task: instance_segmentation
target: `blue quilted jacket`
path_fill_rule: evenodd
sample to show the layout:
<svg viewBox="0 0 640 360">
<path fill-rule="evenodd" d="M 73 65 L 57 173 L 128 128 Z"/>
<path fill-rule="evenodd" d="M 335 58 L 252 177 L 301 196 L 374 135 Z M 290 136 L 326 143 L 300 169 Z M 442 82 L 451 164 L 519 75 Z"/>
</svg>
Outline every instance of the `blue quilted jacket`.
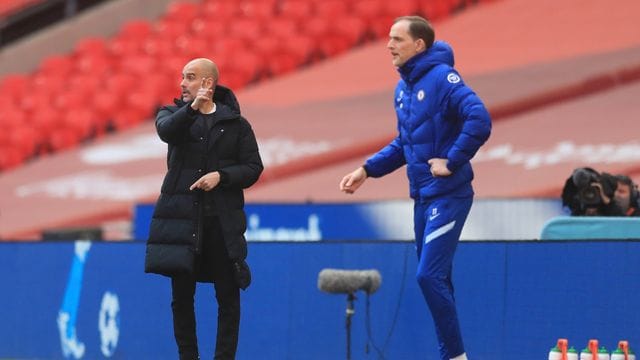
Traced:
<svg viewBox="0 0 640 360">
<path fill-rule="evenodd" d="M 415 199 L 428 199 L 440 196 L 472 196 L 473 192 L 471 184 L 473 173 L 470 161 L 482 144 L 488 139 L 491 129 L 490 115 L 477 95 L 466 85 L 453 67 L 454 63 L 453 52 L 450 46 L 444 42 L 438 40 L 426 51 L 416 55 L 399 68 L 401 79 L 396 87 L 394 103 L 398 121 L 397 125 L 398 135 L 392 142 L 368 159 L 364 166 L 369 177 L 380 177 L 389 173 L 406 164 L 410 188 L 410 196 Z M 446 177 L 432 177 L 428 160 L 432 158 L 444 158 L 448 160 L 447 167 L 453 174 Z"/>
</svg>

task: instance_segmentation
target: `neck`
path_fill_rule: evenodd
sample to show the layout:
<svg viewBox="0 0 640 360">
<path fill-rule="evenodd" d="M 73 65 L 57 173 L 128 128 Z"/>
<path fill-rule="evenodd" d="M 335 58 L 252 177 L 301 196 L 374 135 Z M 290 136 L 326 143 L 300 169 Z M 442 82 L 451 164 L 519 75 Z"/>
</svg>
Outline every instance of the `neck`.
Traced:
<svg viewBox="0 0 640 360">
<path fill-rule="evenodd" d="M 199 110 L 203 113 L 211 113 L 215 107 L 215 105 L 212 100 L 211 102 L 204 103 Z"/>
</svg>

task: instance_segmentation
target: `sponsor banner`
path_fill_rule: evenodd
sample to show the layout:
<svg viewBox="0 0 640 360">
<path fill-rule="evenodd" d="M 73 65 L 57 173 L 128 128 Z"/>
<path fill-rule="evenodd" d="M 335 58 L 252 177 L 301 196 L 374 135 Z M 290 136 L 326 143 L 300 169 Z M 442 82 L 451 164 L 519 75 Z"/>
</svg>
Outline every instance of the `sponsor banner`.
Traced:
<svg viewBox="0 0 640 360">
<path fill-rule="evenodd" d="M 332 240 L 409 240 L 413 238 L 413 207 L 410 201 L 392 201 L 388 202 L 356 204 L 247 204 L 245 208 L 247 216 L 247 230 L 245 235 L 248 241 L 309 241 Z M 134 230 L 134 239 L 147 240 L 150 220 L 153 212 L 153 205 L 145 204 L 138 204 L 135 209 Z"/>
<path fill-rule="evenodd" d="M 248 241 L 273 241 L 370 240 L 414 240 L 413 219 L 413 201 L 408 200 L 361 203 L 289 204 L 246 204 L 247 222 L 246 237 Z M 563 214 L 559 199 L 476 199 L 461 234 L 461 240 L 528 240 L 537 239 L 544 225 L 549 219 Z M 152 204 L 140 204 L 135 207 L 134 214 L 133 239 L 146 241 L 153 209 Z"/>
</svg>

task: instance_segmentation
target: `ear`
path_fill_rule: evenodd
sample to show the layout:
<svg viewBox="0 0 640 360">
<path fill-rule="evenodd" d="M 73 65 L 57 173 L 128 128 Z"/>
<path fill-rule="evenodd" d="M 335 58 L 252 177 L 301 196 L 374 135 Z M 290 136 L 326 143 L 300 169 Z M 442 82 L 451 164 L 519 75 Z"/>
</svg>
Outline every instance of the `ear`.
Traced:
<svg viewBox="0 0 640 360">
<path fill-rule="evenodd" d="M 213 90 L 214 84 L 214 79 L 211 77 L 207 77 L 205 80 L 205 84 L 206 88 L 211 89 Z"/>
<path fill-rule="evenodd" d="M 420 38 L 415 41 L 416 47 L 416 51 L 419 52 L 423 51 L 426 49 L 426 45 L 423 39 Z"/>
</svg>

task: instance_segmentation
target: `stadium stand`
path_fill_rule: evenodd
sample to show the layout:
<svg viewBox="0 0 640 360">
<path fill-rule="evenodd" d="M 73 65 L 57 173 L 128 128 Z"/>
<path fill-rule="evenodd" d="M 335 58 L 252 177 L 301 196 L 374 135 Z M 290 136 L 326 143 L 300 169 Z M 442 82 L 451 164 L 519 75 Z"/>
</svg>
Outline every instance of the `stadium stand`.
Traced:
<svg viewBox="0 0 640 360">
<path fill-rule="evenodd" d="M 34 4 L 40 3 L 44 0 L 5 0 L 0 3 L 0 20 L 4 20 L 9 16 L 26 8 Z"/>
<path fill-rule="evenodd" d="M 439 23 L 439 37 L 449 40 L 457 51 L 457 64 L 465 79 L 482 95 L 497 119 L 493 135 L 486 149 L 476 160 L 476 192 L 480 197 L 557 196 L 565 174 L 583 160 L 578 154 L 585 149 L 616 144 L 616 151 L 623 152 L 636 146 L 630 136 L 638 113 L 630 99 L 638 96 L 637 74 L 640 40 L 635 32 L 628 31 L 635 25 L 627 10 L 611 9 L 596 0 L 589 4 L 589 11 L 573 11 L 573 4 L 566 3 L 558 16 L 548 10 L 561 5 L 551 0 L 541 1 L 523 11 L 523 0 L 507 0 L 473 8 Z M 318 63 L 324 55 L 314 46 L 309 65 L 296 64 L 297 71 L 274 76 L 262 65 L 254 81 L 270 80 L 244 89 L 238 93 L 245 114 L 252 122 L 260 139 L 263 155 L 269 162 L 262 183 L 247 195 L 253 201 L 361 201 L 406 198 L 406 181 L 401 171 L 379 182 L 374 182 L 356 197 L 344 197 L 336 191 L 336 180 L 393 136 L 392 111 L 388 98 L 397 79 L 385 49 L 386 40 L 380 40 Z M 150 184 L 162 176 L 165 165 L 163 147 L 157 148 L 155 155 L 144 155 L 154 146 L 143 141 L 154 137 L 153 124 L 142 123 L 129 111 L 121 117 L 133 129 L 94 142 L 93 146 L 36 161 L 0 176 L 1 196 L 12 206 L 20 208 L 50 200 L 51 190 L 66 193 L 45 208 L 65 208 L 58 215 L 31 210 L 29 224 L 6 213 L 0 217 L 2 236 L 32 234 L 36 228 L 63 224 L 78 225 L 93 224 L 96 220 L 130 216 L 132 201 L 152 200 L 158 190 Z M 101 199 L 87 199 L 84 193 L 69 202 L 67 192 L 80 191 L 70 182 L 69 173 L 78 175 L 77 183 L 130 184 L 131 191 L 117 199 L 107 190 Z M 168 83 L 166 98 L 172 97 L 171 85 L 176 83 L 175 69 L 180 69 L 186 58 L 176 55 L 162 60 L 164 75 L 156 77 Z M 112 146 L 136 157 L 132 160 L 87 160 L 87 156 L 103 146 Z M 631 157 L 598 168 L 614 173 L 639 174 Z M 599 14 L 606 11 L 610 13 L 606 34 L 589 26 Z M 536 28 L 541 14 L 547 14 L 546 26 L 537 33 L 515 33 L 520 28 Z M 160 38 L 155 38 L 145 46 L 159 53 L 170 52 Z M 28 174 L 47 165 L 48 178 L 35 183 Z M 554 159 L 567 143 L 573 146 L 570 154 L 553 164 Z M 68 130 L 59 135 L 61 146 L 75 144 Z M 318 11 L 312 1 L 310 6 L 288 11 L 303 14 Z M 108 108 L 122 99 L 117 96 L 96 107 Z M 195 17 L 190 28 L 205 26 L 206 19 Z M 154 23 L 154 30 L 171 23 L 164 18 Z M 110 39 L 95 47 L 109 52 Z M 534 161 L 545 155 L 537 169 L 524 161 Z M 236 41 L 223 46 L 242 48 L 242 42 Z M 13 80 L 18 88 L 26 76 L 19 76 Z M 127 89 L 125 85 L 114 83 L 110 87 Z M 367 28 L 365 39 L 372 36 L 372 28 Z M 139 142 L 145 144 L 144 151 L 134 146 Z M 176 49 L 179 36 L 169 49 Z M 221 58 L 223 69 L 230 65 Z M 69 167 L 68 162 L 78 163 L 77 167 Z M 630 1 L 629 9 L 639 6 Z M 284 2 L 275 11 L 285 9 Z M 145 186 L 134 185 L 144 180 Z M 604 123 L 601 118 L 614 119 Z"/>
<path fill-rule="evenodd" d="M 223 71 L 222 82 L 233 88 L 238 89 L 266 78 L 281 75 L 320 59 L 337 55 L 381 35 L 371 28 L 382 18 L 387 19 L 400 15 L 405 11 L 414 12 L 421 6 L 419 1 L 405 1 L 400 8 L 385 6 L 383 1 L 308 1 L 307 10 L 297 11 L 306 18 L 293 20 L 285 17 L 292 1 L 227 1 L 209 0 L 202 2 L 173 2 L 158 21 L 152 22 L 142 19 L 133 19 L 124 24 L 116 35 L 108 39 L 90 37 L 79 42 L 72 54 L 54 55 L 43 59 L 36 71 L 26 75 L 18 74 L 5 76 L 0 82 L 0 96 L 15 100 L 19 105 L 16 111 L 6 117 L 6 123 L 12 130 L 18 121 L 49 128 L 53 127 L 65 136 L 35 137 L 36 145 L 19 147 L 19 163 L 15 157 L 0 162 L 0 171 L 16 166 L 23 161 L 46 153 L 69 148 L 110 131 L 130 128 L 151 117 L 157 106 L 170 101 L 174 94 L 163 91 L 176 77 L 176 69 L 190 58 L 206 56 L 215 57 Z M 59 115 L 35 120 L 34 108 L 49 109 Z M 39 84 L 37 100 L 29 99 L 22 101 L 31 83 Z M 153 79 L 143 82 L 142 94 L 130 95 L 130 90 L 138 78 Z M 81 94 L 93 94 L 93 98 L 106 97 L 91 104 L 80 100 Z M 453 1 L 440 1 L 441 7 L 450 13 L 458 4 Z M 69 79 L 78 86 L 74 92 L 61 91 Z M 42 123 L 48 119 L 61 119 L 55 124 Z M 259 44 L 257 53 L 253 53 L 248 47 Z M 263 44 L 258 40 L 264 37 L 270 39 Z M 154 71 L 164 65 L 161 72 Z M 97 85 L 107 84 L 106 89 Z M 90 77 L 96 79 L 84 83 Z"/>
</svg>

